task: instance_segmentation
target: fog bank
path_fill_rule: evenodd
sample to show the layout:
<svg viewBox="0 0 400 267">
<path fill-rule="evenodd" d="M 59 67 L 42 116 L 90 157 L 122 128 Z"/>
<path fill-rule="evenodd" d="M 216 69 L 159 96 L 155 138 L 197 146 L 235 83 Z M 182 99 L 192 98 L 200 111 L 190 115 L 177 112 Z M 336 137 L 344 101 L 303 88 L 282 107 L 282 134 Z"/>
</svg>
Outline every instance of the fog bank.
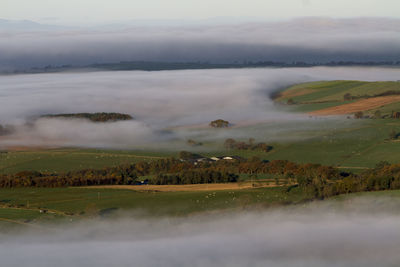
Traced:
<svg viewBox="0 0 400 267">
<path fill-rule="evenodd" d="M 147 27 L 139 26 L 120 29 L 97 29 L 42 31 L 27 31 L 0 30 L 0 70 L 30 69 L 32 67 L 59 66 L 68 64 L 77 65 L 86 65 L 94 63 L 129 61 L 199 62 L 227 63 L 249 61 L 273 61 L 294 62 L 299 61 L 324 63 L 332 61 L 400 61 L 400 19 L 370 18 L 336 19 L 326 18 L 303 18 L 289 21 L 265 23 L 246 23 L 235 25 L 157 27 Z"/>
<path fill-rule="evenodd" d="M 33 267 L 108 266 L 200 266 L 302 266 L 307 267 L 396 266 L 400 261 L 398 250 L 400 243 L 400 226 L 399 201 L 391 198 L 353 198 L 351 202 L 336 204 L 331 202 L 309 205 L 305 207 L 294 206 L 289 208 L 255 212 L 221 213 L 217 215 L 203 215 L 184 218 L 138 219 L 125 214 L 120 220 L 116 214 L 111 220 L 99 219 L 61 226 L 56 230 L 50 228 L 45 231 L 36 230 L 12 235 L 4 234 L 0 236 L 0 256 L 4 265 L 10 267 L 28 265 Z"/>
</svg>

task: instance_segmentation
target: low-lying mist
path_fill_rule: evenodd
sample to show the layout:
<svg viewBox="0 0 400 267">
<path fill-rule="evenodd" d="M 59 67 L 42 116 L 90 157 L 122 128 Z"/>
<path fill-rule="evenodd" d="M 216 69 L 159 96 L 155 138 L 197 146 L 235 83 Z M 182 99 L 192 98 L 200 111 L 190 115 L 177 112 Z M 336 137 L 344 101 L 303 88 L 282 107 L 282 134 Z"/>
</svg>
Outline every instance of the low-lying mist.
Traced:
<svg viewBox="0 0 400 267">
<path fill-rule="evenodd" d="M 223 62 L 228 63 L 250 61 L 310 62 L 355 61 L 363 62 L 374 61 L 399 61 L 400 45 L 399 31 L 400 27 L 400 19 L 373 18 L 333 19 L 329 18 L 302 18 L 289 21 L 256 23 L 244 23 L 236 25 L 224 25 L 160 27 L 127 26 L 121 29 L 98 28 L 94 29 L 68 29 L 41 31 L 30 31 L 27 27 L 26 31 L 0 30 L 0 70 L 30 69 L 32 67 L 59 66 L 67 64 L 82 66 L 94 63 L 129 61 L 197 62 Z"/>
<path fill-rule="evenodd" d="M 315 68 L 216 70 L 196 70 L 145 72 L 139 71 L 64 73 L 4 76 L 0 76 L 0 124 L 4 125 L 11 124 L 15 126 L 15 134 L 0 137 L 0 146 L 66 146 L 136 148 L 141 148 L 151 145 L 160 148 L 171 146 L 171 141 L 192 138 L 204 140 L 217 140 L 229 137 L 246 138 L 252 137 L 263 140 L 274 141 L 288 138 L 293 129 L 312 130 L 316 127 L 340 127 L 345 124 L 343 120 L 310 118 L 306 115 L 297 114 L 286 112 L 271 100 L 271 95 L 278 90 L 299 82 L 323 80 L 352 79 L 373 81 L 378 80 L 398 80 L 399 70 L 394 68 L 338 68 L 319 67 Z M 35 118 L 43 114 L 74 113 L 80 112 L 118 112 L 132 115 L 136 120 L 104 123 L 94 123 L 87 120 L 52 118 Z M 231 129 L 220 130 L 208 128 L 208 122 L 221 118 L 227 120 L 235 126 Z M 257 124 L 261 127 L 248 127 Z"/>
<path fill-rule="evenodd" d="M 9 267 L 30 266 L 34 267 L 107 266 L 230 266 L 287 266 L 306 267 L 397 266 L 400 261 L 398 250 L 400 243 L 400 225 L 399 200 L 394 198 L 367 198 L 351 198 L 350 202 L 336 203 L 332 201 L 306 205 L 305 207 L 295 206 L 259 211 L 228 212 L 179 218 L 136 218 L 128 213 L 113 215 L 111 219 L 95 219 L 60 225 L 16 233 L 0 235 L 0 254 L 2 265 Z"/>
</svg>

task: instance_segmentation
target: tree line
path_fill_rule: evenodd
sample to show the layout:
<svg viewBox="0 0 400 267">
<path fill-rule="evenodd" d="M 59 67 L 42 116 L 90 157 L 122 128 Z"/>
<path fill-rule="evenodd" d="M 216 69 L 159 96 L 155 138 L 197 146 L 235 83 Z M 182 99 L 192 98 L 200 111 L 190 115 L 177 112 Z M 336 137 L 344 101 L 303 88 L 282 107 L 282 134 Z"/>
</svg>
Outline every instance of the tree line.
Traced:
<svg viewBox="0 0 400 267">
<path fill-rule="evenodd" d="M 189 161 L 184 161 L 174 158 L 168 158 L 149 162 L 143 161 L 137 163 L 99 169 L 93 169 L 79 170 L 62 173 L 43 173 L 35 171 L 24 171 L 13 174 L 6 174 L 0 175 L 0 187 L 4 188 L 21 187 L 53 187 L 76 186 L 105 185 L 128 185 L 135 184 L 143 178 L 140 177 L 152 175 L 155 177 L 148 182 L 151 184 L 174 184 L 205 183 L 236 182 L 239 174 L 274 174 L 291 179 L 295 179 L 311 171 L 323 177 L 329 177 L 329 179 L 339 179 L 341 175 L 338 170 L 332 167 L 327 167 L 316 164 L 298 164 L 287 161 L 275 160 L 270 162 L 261 160 L 257 158 L 234 160 L 222 160 L 215 162 L 199 162 L 195 164 Z"/>
<path fill-rule="evenodd" d="M 238 141 L 234 139 L 230 138 L 227 138 L 224 143 L 224 147 L 227 149 L 249 150 L 258 150 L 262 151 L 267 152 L 271 151 L 273 148 L 272 146 L 268 145 L 265 143 L 255 143 L 255 139 L 250 137 L 248 143 L 242 141 Z"/>
<path fill-rule="evenodd" d="M 173 174 L 165 174 L 159 173 L 151 182 L 152 184 L 161 185 L 171 185 L 194 184 L 219 183 L 230 183 L 237 182 L 239 177 L 238 175 L 231 173 L 212 170 L 206 169 L 198 169 L 194 170 L 189 170 L 181 171 L 177 173 Z"/>
<path fill-rule="evenodd" d="M 148 162 L 143 161 L 133 164 L 97 169 L 80 170 L 57 174 L 48 174 L 35 171 L 25 171 L 14 174 L 0 175 L 0 188 L 27 187 L 57 187 L 103 185 L 132 185 L 138 183 L 145 176 L 154 175 L 149 181 L 150 184 L 168 185 L 185 184 L 224 183 L 237 182 L 240 174 L 272 174 L 295 183 L 309 195 L 310 199 L 322 199 L 336 195 L 367 191 L 389 190 L 400 189 L 400 164 L 390 164 L 386 162 L 382 162 L 372 169 L 367 170 L 360 174 L 355 174 L 341 171 L 335 167 L 309 163 L 301 164 L 283 160 L 264 161 L 257 158 L 234 160 L 222 160 L 215 162 L 202 162 L 195 164 L 171 158 Z"/>
<path fill-rule="evenodd" d="M 87 119 L 93 122 L 104 122 L 115 121 L 128 120 L 132 120 L 133 118 L 131 115 L 119 113 L 108 113 L 103 112 L 99 113 L 81 113 L 61 114 L 49 114 L 41 116 L 41 117 L 48 118 L 76 118 Z"/>
<path fill-rule="evenodd" d="M 366 171 L 358 175 L 353 174 L 338 180 L 333 181 L 319 176 L 305 176 L 298 180 L 299 186 L 309 193 L 312 198 L 321 199 L 337 195 L 351 193 L 372 191 L 393 190 L 400 189 L 400 164 L 390 164 L 386 162 L 381 162 L 374 168 Z"/>
</svg>

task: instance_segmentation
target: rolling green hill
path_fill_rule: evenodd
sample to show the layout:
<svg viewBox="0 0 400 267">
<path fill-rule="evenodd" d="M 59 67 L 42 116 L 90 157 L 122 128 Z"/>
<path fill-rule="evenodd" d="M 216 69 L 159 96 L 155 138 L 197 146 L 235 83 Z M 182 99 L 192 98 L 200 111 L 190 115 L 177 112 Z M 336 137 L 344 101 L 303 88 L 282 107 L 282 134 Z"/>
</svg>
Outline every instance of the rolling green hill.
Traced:
<svg viewBox="0 0 400 267">
<path fill-rule="evenodd" d="M 310 112 L 357 102 L 361 100 L 373 98 L 396 96 L 400 95 L 400 82 L 396 81 L 380 82 L 348 81 L 324 81 L 320 82 L 315 82 L 299 84 L 291 87 L 276 95 L 275 100 L 277 102 L 290 105 L 293 111 L 304 112 Z M 383 116 L 390 115 L 392 111 L 400 111 L 400 101 L 397 101 L 377 107 L 372 107 L 371 109 L 365 108 L 366 113 L 372 115 L 376 110 L 380 110 Z"/>
</svg>

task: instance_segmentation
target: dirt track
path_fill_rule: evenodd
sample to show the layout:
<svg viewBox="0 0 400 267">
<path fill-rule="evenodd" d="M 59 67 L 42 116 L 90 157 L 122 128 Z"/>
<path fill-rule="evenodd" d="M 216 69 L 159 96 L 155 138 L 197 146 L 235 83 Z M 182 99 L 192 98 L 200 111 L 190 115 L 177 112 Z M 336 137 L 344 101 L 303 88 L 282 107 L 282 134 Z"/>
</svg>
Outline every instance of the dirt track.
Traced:
<svg viewBox="0 0 400 267">
<path fill-rule="evenodd" d="M 171 192 L 197 191 L 210 191 L 229 190 L 248 189 L 252 188 L 271 187 L 276 187 L 275 183 L 269 184 L 265 182 L 259 182 L 261 183 L 254 182 L 254 187 L 251 182 L 246 182 L 244 183 L 234 183 L 202 184 L 177 185 L 121 185 L 101 186 L 97 186 L 83 187 L 85 188 L 96 189 L 94 188 L 103 189 L 121 189 L 139 191 L 148 191 Z"/>
<path fill-rule="evenodd" d="M 319 116 L 334 115 L 342 115 L 354 113 L 360 111 L 364 111 L 373 109 L 378 108 L 382 106 L 396 102 L 400 102 L 400 95 L 396 95 L 394 96 L 389 96 L 377 97 L 359 100 L 359 101 L 351 103 L 333 107 L 323 109 L 315 111 L 308 113 L 311 115 Z"/>
</svg>

